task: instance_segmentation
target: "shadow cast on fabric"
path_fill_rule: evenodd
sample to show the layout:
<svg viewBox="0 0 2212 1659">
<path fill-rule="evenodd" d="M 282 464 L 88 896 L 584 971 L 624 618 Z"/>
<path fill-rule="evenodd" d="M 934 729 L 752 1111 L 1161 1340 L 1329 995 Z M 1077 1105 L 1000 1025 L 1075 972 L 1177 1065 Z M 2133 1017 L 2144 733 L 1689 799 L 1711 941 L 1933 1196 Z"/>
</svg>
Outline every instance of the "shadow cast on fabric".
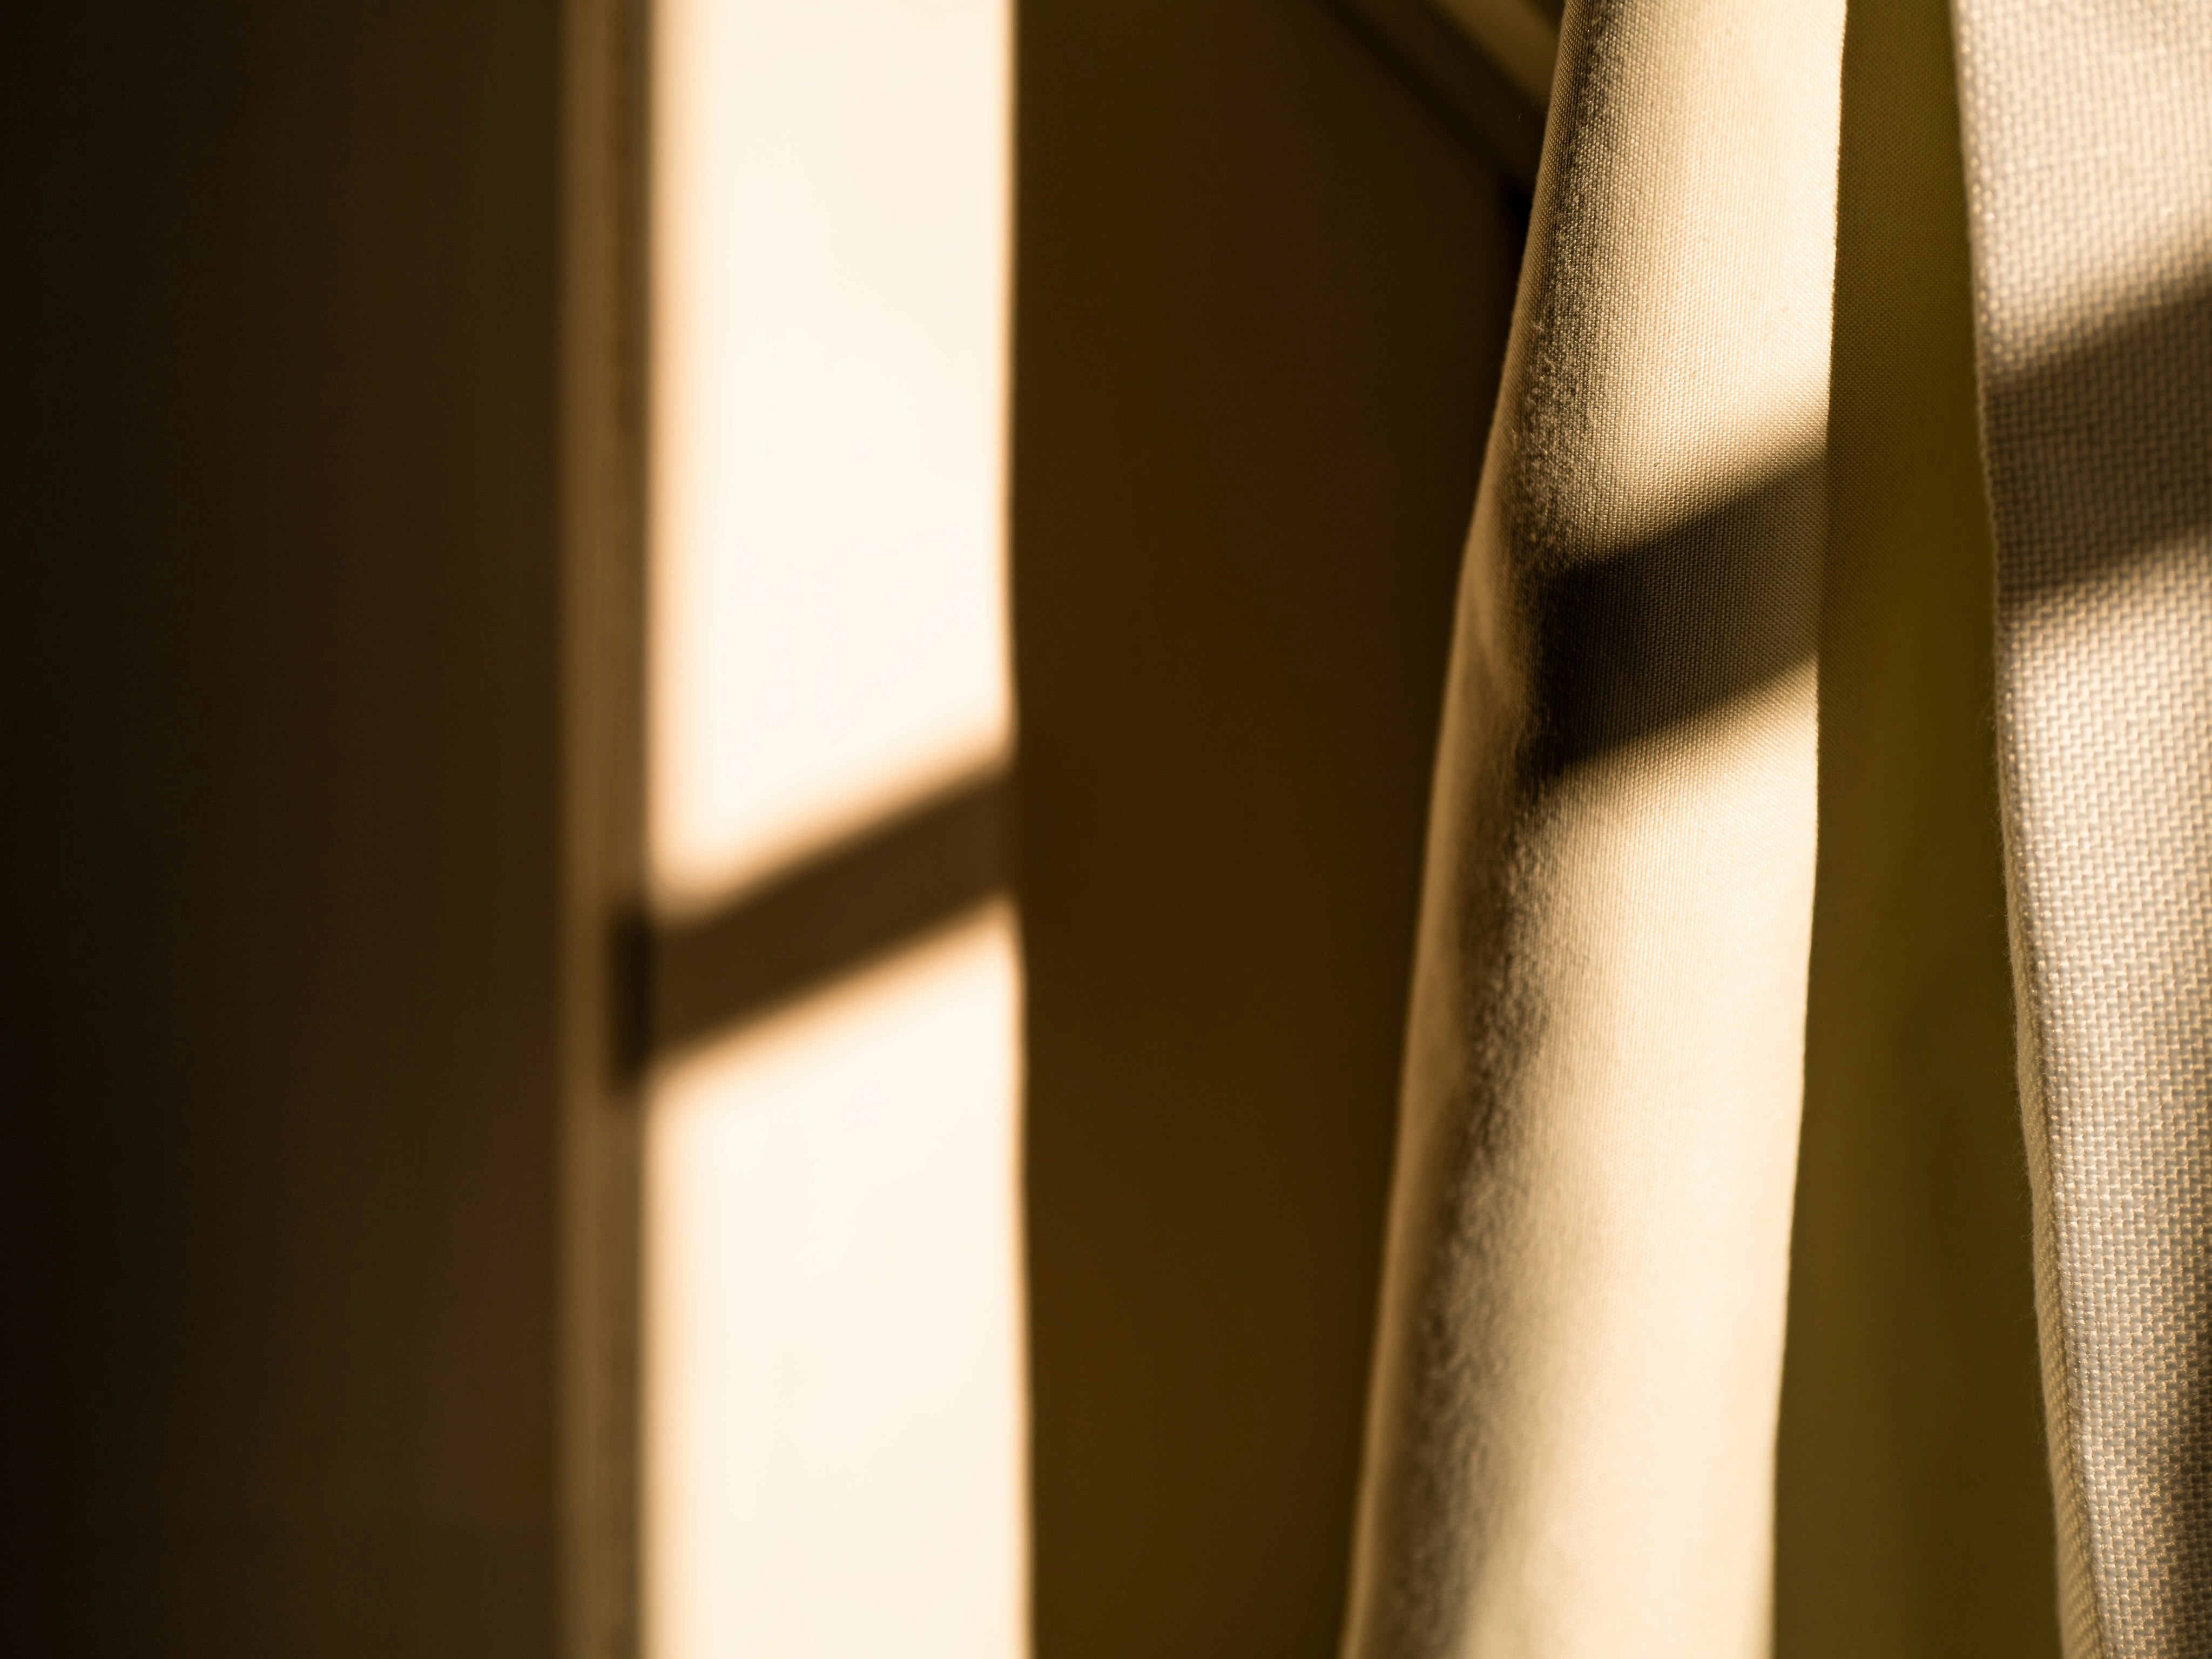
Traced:
<svg viewBox="0 0 2212 1659">
<path fill-rule="evenodd" d="M 1823 468 L 1814 460 L 1770 472 L 1713 507 L 1653 536 L 1539 580 L 1534 601 L 1534 701 L 1537 713 L 1528 763 L 1538 781 L 1746 696 L 1810 659 L 1816 647 L 1819 571 L 1812 561 L 1789 556 L 1820 512 Z"/>
<path fill-rule="evenodd" d="M 2003 601 L 2043 598 L 2066 586 L 2108 574 L 2116 563 L 2141 556 L 2212 524 L 2212 452 L 2190 408 L 2153 397 L 2114 397 L 2114 389 L 2172 387 L 2212 378 L 2212 273 L 2169 302 L 2128 316 L 2025 369 L 1993 379 L 1984 405 L 1987 448 L 2001 512 L 2017 511 L 2032 519 L 2033 536 L 2016 539 L 2001 520 L 2000 539 L 2020 546 L 2022 553 L 1999 559 L 1999 594 Z M 2187 480 L 2183 489 L 2143 489 L 2142 479 Z"/>
<path fill-rule="evenodd" d="M 1823 467 L 1816 461 L 1774 471 L 1660 534 L 1538 580 L 1533 609 L 1534 728 L 1528 765 L 1540 781 L 1751 693 L 1811 659 L 1817 646 L 1819 570 L 1782 554 L 1821 511 Z M 2212 279 L 2166 305 L 2131 317 L 1990 386 L 1986 417 L 2000 488 L 2033 513 L 2049 560 L 2000 562 L 1999 593 L 2005 601 L 2045 596 L 2212 524 L 2212 459 L 2186 412 L 2149 399 L 2117 406 L 2107 387 L 2165 385 L 2177 359 L 2212 377 Z M 2132 478 L 2190 479 L 2186 489 L 2139 490 Z M 2085 565 L 2084 549 L 2102 556 Z"/>
</svg>

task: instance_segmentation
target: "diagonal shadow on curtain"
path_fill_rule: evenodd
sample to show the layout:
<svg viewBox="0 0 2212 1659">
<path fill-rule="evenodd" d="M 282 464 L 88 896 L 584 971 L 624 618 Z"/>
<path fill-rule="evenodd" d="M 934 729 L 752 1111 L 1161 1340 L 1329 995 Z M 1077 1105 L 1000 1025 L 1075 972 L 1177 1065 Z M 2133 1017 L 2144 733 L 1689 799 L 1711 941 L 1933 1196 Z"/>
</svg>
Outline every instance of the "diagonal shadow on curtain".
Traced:
<svg viewBox="0 0 2212 1659">
<path fill-rule="evenodd" d="M 1991 481 L 2033 507 L 2039 535 L 2064 551 L 2068 571 L 2024 562 L 1999 569 L 2000 603 L 2037 598 L 2081 577 L 2081 550 L 2105 549 L 2096 576 L 2212 525 L 2212 444 L 2188 412 L 2139 398 L 2121 404 L 2112 389 L 2172 385 L 2177 363 L 2187 364 L 2199 377 L 2212 377 L 2206 342 L 2212 341 L 2212 272 L 2203 272 L 2192 287 L 2165 303 L 2123 316 L 2039 364 L 1994 378 L 1986 392 L 1986 413 L 1993 465 L 2005 472 Z M 2185 489 L 2145 489 L 2136 479 L 2188 480 Z M 2053 421 L 2053 410 L 2071 411 L 2072 418 Z"/>
<path fill-rule="evenodd" d="M 1933 1658 L 1962 1651 L 2057 1654 L 2052 1531 L 2030 1265 L 2028 1197 L 2016 1097 L 1992 723 L 1993 568 L 1974 383 L 1972 297 L 1948 16 L 1942 5 L 1854 2 L 1846 46 L 1821 678 L 1820 846 L 1807 1036 L 1807 1097 L 1792 1251 L 1789 1343 L 1779 1446 L 1776 1649 L 1779 1659 Z M 2090 407 L 2078 394 L 2096 385 L 2149 384 L 2141 371 L 2199 347 L 2212 284 L 2202 279 L 2160 307 L 2094 319 L 2063 349 L 2001 378 L 1988 389 L 1995 429 L 2031 408 Z M 2145 461 L 2172 477 L 2201 435 L 2145 408 L 2120 421 L 2051 428 L 2003 448 L 2048 478 L 2075 471 L 2118 481 Z M 2102 501 L 2052 500 L 2067 544 L 2108 550 L 2092 580 L 2111 575 L 2212 519 L 2206 491 L 2125 493 Z M 2008 600 L 2049 596 L 2051 572 L 2010 574 Z"/>
<path fill-rule="evenodd" d="M 1536 580 L 1533 601 L 1534 728 L 1528 764 L 1540 780 L 1747 695 L 1806 661 L 1814 651 L 1818 574 L 1774 550 L 1800 544 L 1796 528 L 1820 513 L 1822 469 L 1814 460 L 1753 474 L 1724 500 L 1650 537 Z"/>
<path fill-rule="evenodd" d="M 1534 582 L 1534 771 L 1540 779 L 1723 706 L 1805 663 L 1817 648 L 1813 574 L 1772 556 L 1785 527 L 1820 511 L 1824 470 L 1818 461 L 1752 473 L 1723 500 L 1654 534 Z M 2212 458 L 2200 461 L 2187 494 L 2130 491 L 2130 476 L 2178 477 L 2204 452 L 2204 437 L 2186 421 L 2153 406 L 2074 426 L 2021 430 L 2032 411 L 2057 407 L 2110 410 L 2102 387 L 2150 381 L 2149 368 L 2197 349 L 2212 333 L 2212 279 L 2167 304 L 2098 331 L 2070 349 L 1990 387 L 1988 419 L 2023 474 L 2087 476 L 2115 481 L 2106 490 L 2051 489 L 2046 498 L 2069 546 L 2106 546 L 2110 562 L 2142 554 L 2212 523 Z M 2028 598 L 2073 578 L 2050 570 L 2006 573 L 2002 598 Z"/>
<path fill-rule="evenodd" d="M 1868 481 L 1868 465 L 1940 471 L 1894 391 L 1881 408 L 1839 402 L 1839 421 L 1887 420 L 1898 452 L 1851 455 L 1830 481 L 1819 463 L 1754 473 L 1723 501 L 1656 534 L 1531 583 L 1534 729 L 1525 765 L 1538 781 L 1717 710 L 1823 654 L 1821 869 L 1808 1060 L 1808 1224 L 1792 1290 L 1793 1421 L 1785 1424 L 1784 1653 L 1943 1652 L 1996 1607 L 2038 1629 L 2052 1622 L 2020 1135 L 2012 1108 L 2010 1008 L 1996 832 L 1988 636 L 1993 595 L 1960 294 L 1957 463 L 1936 521 L 1868 520 L 1849 491 L 1929 489 L 1926 477 Z M 2093 564 L 2008 570 L 1994 598 L 2007 605 L 2045 598 L 2066 583 L 2101 582 L 2212 525 L 2212 453 L 2184 414 L 2142 401 L 2113 416 L 2109 387 L 2154 385 L 2212 340 L 2212 276 L 2155 306 L 2118 315 L 1989 387 L 1987 422 L 2063 547 L 2105 550 Z M 1823 497 L 1851 526 L 1829 553 L 1824 622 L 1811 574 L 1774 555 Z M 1827 1351 L 1845 1328 L 1857 1331 L 1863 1352 L 1841 1359 Z M 2179 489 L 2132 488 L 2143 477 L 2186 479 Z M 2100 410 L 2075 422 L 2052 410 Z M 1906 545 L 1869 550 L 1886 534 Z"/>
</svg>

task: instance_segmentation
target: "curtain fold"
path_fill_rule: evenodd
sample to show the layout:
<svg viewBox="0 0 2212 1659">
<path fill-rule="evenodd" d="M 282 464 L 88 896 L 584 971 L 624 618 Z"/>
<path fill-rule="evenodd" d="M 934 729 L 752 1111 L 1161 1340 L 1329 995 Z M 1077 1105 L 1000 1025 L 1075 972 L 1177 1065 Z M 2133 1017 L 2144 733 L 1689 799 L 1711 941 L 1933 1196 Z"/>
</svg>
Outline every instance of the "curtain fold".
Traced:
<svg viewBox="0 0 2212 1659">
<path fill-rule="evenodd" d="M 1870 0 L 1590 0 L 1568 7 L 1512 337 L 1467 554 L 1435 791 L 1346 1659 L 2049 1652 L 2081 1659 L 2177 1659 L 2212 1650 L 2212 27 L 2189 7 L 2152 1 Z"/>
<path fill-rule="evenodd" d="M 1465 1654 L 1723 1658 L 1767 1649 L 1772 1473 L 1815 849 L 1814 678 L 1832 259 L 1841 0 L 1706 0 L 1666 7 L 1601 1 L 1569 10 L 1510 352 L 1468 549 L 1439 764 L 1346 1654 L 1358 1659 Z"/>
<path fill-rule="evenodd" d="M 2039 1297 L 2066 1645 L 2074 1659 L 2198 1655 L 2212 1650 L 2212 23 L 2199 9 L 2149 0 L 1957 0 L 1955 9 L 1986 464 L 1996 545 L 1996 714 L 2027 1153 L 2035 1188 Z"/>
<path fill-rule="evenodd" d="M 2014 1081 L 2012 1009 L 1991 719 L 1991 549 L 1977 428 L 1972 305 L 1948 10 L 1944 0 L 1850 0 L 1844 40 L 1820 690 L 1820 843 L 1807 1012 L 1806 1094 L 1791 1245 L 1790 1299 L 1777 1470 L 1776 1650 L 1785 1659 L 1949 1659 L 1960 1654 L 2057 1655 L 2052 1532 L 2035 1329 L 2027 1186 Z"/>
</svg>

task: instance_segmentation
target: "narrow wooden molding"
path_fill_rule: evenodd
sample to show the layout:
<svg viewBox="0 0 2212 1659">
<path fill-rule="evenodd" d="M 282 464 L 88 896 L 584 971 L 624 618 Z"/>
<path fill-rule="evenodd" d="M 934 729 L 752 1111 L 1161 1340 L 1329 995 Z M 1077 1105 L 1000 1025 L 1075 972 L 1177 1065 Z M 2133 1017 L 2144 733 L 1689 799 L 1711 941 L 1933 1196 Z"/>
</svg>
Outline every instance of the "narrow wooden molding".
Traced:
<svg viewBox="0 0 2212 1659">
<path fill-rule="evenodd" d="M 562 1659 L 634 1659 L 640 1649 L 639 1430 L 641 1122 L 634 1076 L 621 1057 L 623 963 L 614 949 L 615 919 L 634 913 L 643 889 L 643 415 L 646 0 L 566 0 L 563 16 L 561 362 L 562 441 L 562 797 L 561 990 L 561 1265 L 558 1617 Z"/>
</svg>

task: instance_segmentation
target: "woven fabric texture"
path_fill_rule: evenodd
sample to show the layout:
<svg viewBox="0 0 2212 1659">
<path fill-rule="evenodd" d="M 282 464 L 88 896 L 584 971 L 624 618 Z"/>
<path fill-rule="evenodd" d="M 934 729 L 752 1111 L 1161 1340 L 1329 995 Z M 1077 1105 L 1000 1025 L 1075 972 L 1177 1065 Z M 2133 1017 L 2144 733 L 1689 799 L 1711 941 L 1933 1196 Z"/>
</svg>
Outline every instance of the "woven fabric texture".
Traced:
<svg viewBox="0 0 2212 1659">
<path fill-rule="evenodd" d="M 1522 284 L 1468 556 L 1436 793 L 1378 1353 L 1346 1643 L 1351 1659 L 1752 1659 L 1769 1648 L 1773 1471 L 1815 852 L 1815 687 L 1842 0 L 1587 0 L 1568 10 Z"/>
<path fill-rule="evenodd" d="M 2072 1659 L 2198 1659 L 2212 1641 L 2212 25 L 2184 0 L 1949 0 L 1958 98 L 1942 94 L 1942 0 L 1852 0 L 1847 55 L 1843 0 L 1584 0 L 1568 8 L 1511 342 L 1468 549 L 1434 803 L 1346 1659 L 1754 1656 L 2044 1650 L 2055 1635 Z M 2057 1575 L 2050 1620 L 2047 1569 L 2036 1475 L 2023 1267 L 2003 1240 L 2019 1168 L 1997 1169 L 2004 1008 L 1993 915 L 2001 862 Z M 1772 1607 L 1777 1431 L 1787 1296 L 1793 1384 L 1784 1404 L 1784 1604 Z M 2000 853 L 1989 846 L 1979 693 L 1991 674 Z M 1981 478 L 1966 414 L 1967 276 Z M 1993 567 L 1989 633 L 1967 617 Z"/>
<path fill-rule="evenodd" d="M 2212 1651 L 2212 24 L 2200 7 L 2158 0 L 1958 0 L 1954 7 L 1975 278 L 1985 454 L 1997 550 L 1996 702 L 2025 1115 L 2037 1204 L 2039 1288 L 2068 1651 L 2081 1659 L 2174 1659 Z"/>
</svg>

